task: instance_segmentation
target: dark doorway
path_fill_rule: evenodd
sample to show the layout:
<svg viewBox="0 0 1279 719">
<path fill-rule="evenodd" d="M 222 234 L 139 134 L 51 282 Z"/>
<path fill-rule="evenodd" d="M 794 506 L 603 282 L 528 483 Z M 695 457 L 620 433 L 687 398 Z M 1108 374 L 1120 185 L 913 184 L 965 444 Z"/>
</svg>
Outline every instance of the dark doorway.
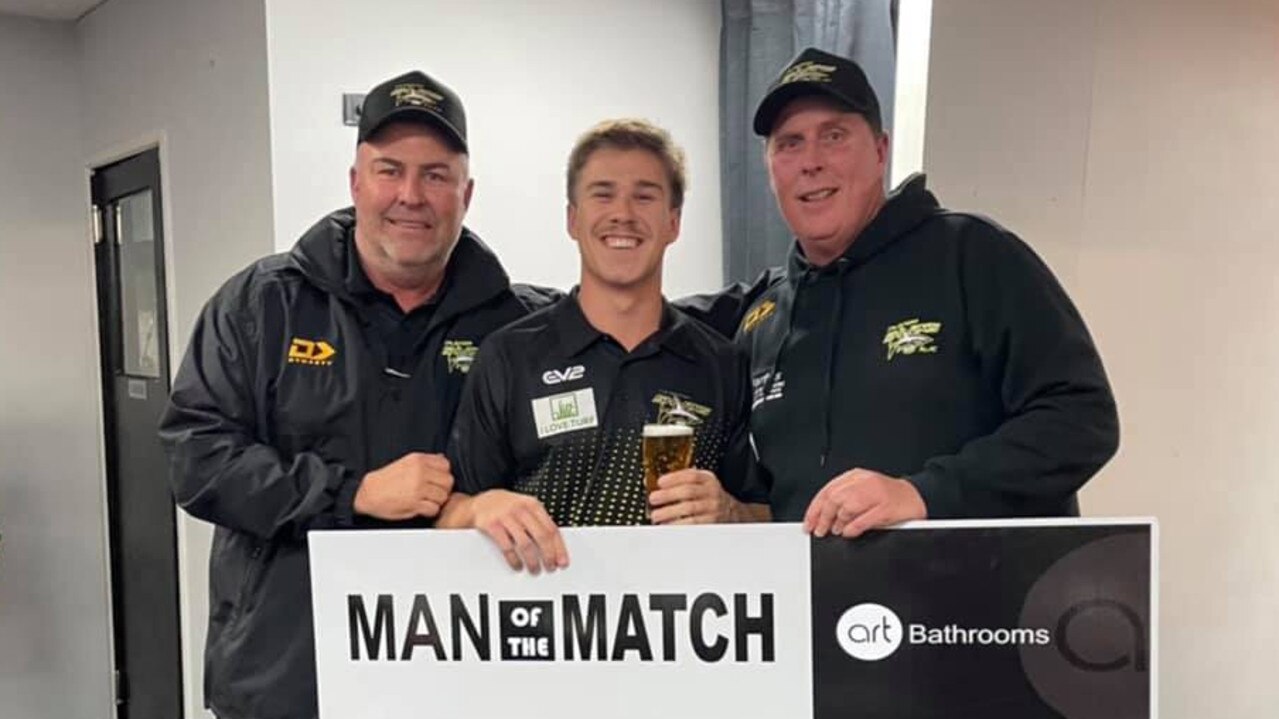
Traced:
<svg viewBox="0 0 1279 719">
<path fill-rule="evenodd" d="M 91 176 L 104 412 L 117 715 L 121 719 L 176 719 L 182 716 L 181 662 L 175 507 L 166 477 L 166 462 L 156 432 L 169 390 L 169 364 L 160 181 L 158 151 L 151 150 L 94 171 Z"/>
</svg>

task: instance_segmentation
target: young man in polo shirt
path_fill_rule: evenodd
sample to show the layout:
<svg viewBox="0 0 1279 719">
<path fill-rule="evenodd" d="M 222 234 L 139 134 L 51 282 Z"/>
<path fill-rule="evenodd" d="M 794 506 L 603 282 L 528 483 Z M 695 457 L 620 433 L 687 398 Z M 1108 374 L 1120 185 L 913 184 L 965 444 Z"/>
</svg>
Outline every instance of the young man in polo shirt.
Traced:
<svg viewBox="0 0 1279 719">
<path fill-rule="evenodd" d="M 558 526 L 700 523 L 767 520 L 766 489 L 754 485 L 746 423 L 750 405 L 744 358 L 730 343 L 666 303 L 660 291 L 664 250 L 678 237 L 685 182 L 682 153 L 662 129 L 635 119 L 600 123 L 579 139 L 569 158 L 567 227 L 581 254 L 581 286 L 558 303 L 492 334 L 474 363 L 452 432 L 449 455 L 458 484 L 437 526 L 480 528 L 499 545 L 511 567 L 534 572 L 566 567 L 569 559 Z M 694 468 L 667 473 L 650 496 L 645 492 L 641 454 L 641 429 L 675 412 L 695 425 Z"/>
</svg>

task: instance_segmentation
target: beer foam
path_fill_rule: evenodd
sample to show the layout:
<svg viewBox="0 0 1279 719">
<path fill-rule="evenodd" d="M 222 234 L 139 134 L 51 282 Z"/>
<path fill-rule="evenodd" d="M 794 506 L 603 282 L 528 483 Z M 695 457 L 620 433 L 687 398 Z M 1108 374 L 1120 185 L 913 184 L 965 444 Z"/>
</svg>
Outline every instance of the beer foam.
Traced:
<svg viewBox="0 0 1279 719">
<path fill-rule="evenodd" d="M 680 425 L 647 424 L 643 426 L 642 436 L 647 437 L 666 437 L 689 436 L 694 433 L 693 428 L 689 426 Z"/>
</svg>

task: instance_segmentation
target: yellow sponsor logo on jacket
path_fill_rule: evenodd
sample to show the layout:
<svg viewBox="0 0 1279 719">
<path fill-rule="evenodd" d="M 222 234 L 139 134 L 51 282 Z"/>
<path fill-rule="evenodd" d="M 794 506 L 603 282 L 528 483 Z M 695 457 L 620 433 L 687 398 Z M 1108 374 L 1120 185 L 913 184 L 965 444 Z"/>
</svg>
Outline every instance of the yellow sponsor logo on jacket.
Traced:
<svg viewBox="0 0 1279 719">
<path fill-rule="evenodd" d="M 298 338 L 293 338 L 288 353 L 288 363 L 324 366 L 332 364 L 337 352 L 335 348 L 327 342 L 322 340 L 316 341 Z"/>
<path fill-rule="evenodd" d="M 742 322 L 742 332 L 747 333 L 751 331 L 765 319 L 773 314 L 776 308 L 776 303 L 771 300 L 766 300 L 750 311 L 745 317 Z"/>
</svg>

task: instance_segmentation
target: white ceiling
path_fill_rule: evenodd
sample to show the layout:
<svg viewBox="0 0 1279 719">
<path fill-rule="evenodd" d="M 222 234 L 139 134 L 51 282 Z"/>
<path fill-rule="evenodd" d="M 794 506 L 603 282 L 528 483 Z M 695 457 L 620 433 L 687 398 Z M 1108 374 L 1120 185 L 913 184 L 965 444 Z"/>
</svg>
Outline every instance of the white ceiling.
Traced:
<svg viewBox="0 0 1279 719">
<path fill-rule="evenodd" d="M 76 20 L 106 0 L 0 0 L 0 14 L 5 14 L 30 17 L 53 20 Z"/>
</svg>

